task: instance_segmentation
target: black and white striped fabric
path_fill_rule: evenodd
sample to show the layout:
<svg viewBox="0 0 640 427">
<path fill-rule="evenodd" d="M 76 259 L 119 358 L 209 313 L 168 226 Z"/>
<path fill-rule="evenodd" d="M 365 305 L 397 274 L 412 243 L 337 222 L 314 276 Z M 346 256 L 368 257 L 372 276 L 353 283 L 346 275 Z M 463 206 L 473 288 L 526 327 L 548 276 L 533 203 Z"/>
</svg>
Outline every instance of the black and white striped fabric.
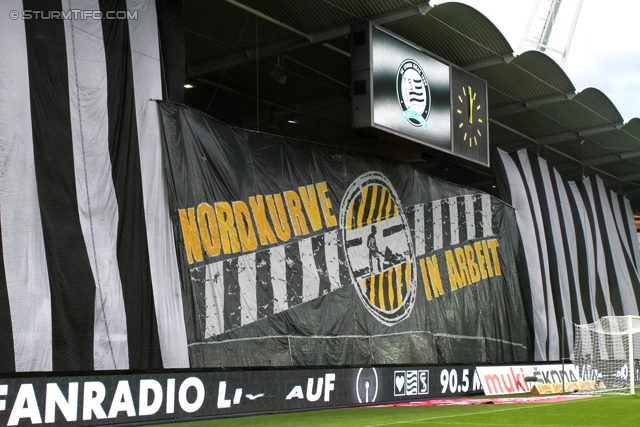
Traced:
<svg viewBox="0 0 640 427">
<path fill-rule="evenodd" d="M 189 365 L 178 270 L 163 173 L 158 112 L 154 99 L 162 98 L 163 92 L 155 0 L 5 0 L 0 3 L 0 228 L 1 235 L 0 278 L 0 371 L 42 371 L 179 368 Z M 13 19 L 12 10 L 48 13 L 76 10 L 95 11 L 138 11 L 135 20 L 63 19 Z"/>
<path fill-rule="evenodd" d="M 312 300 L 351 283 L 337 229 L 326 233 L 288 244 L 195 268 L 199 270 L 204 269 L 204 300 L 202 304 L 206 315 L 204 338 L 207 339 Z M 432 252 L 456 246 L 465 241 L 494 236 L 491 195 L 483 194 L 474 194 L 441 199 L 409 207 L 405 211 L 415 245 L 416 257 L 421 257 Z"/>
<path fill-rule="evenodd" d="M 536 360 L 559 360 L 561 354 L 562 318 L 566 319 L 566 348 L 571 351 L 573 340 L 572 322 L 580 324 L 591 323 L 606 315 L 637 315 L 640 301 L 640 278 L 638 273 L 639 249 L 630 203 L 627 199 L 606 188 L 601 178 L 593 176 L 578 182 L 564 181 L 559 173 L 544 160 L 523 149 L 512 155 L 498 149 L 498 155 L 493 156 L 493 166 L 498 177 L 499 189 L 505 200 L 516 208 L 516 216 L 526 265 L 520 265 L 519 272 L 523 286 L 529 285 Z"/>
<path fill-rule="evenodd" d="M 484 194 L 476 194 L 453 197 L 416 205 L 406 210 L 409 223 L 414 225 L 411 231 L 414 237 L 416 257 L 420 257 L 433 251 L 453 247 L 465 241 L 490 237 L 495 235 L 493 220 L 491 196 Z"/>
</svg>

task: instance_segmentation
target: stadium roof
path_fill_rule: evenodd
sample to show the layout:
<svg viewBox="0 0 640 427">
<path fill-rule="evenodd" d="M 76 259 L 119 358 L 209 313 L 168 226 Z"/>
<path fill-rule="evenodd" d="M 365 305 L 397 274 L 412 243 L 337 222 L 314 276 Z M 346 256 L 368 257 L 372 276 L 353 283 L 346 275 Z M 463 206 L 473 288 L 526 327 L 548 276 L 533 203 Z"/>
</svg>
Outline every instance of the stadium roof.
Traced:
<svg viewBox="0 0 640 427">
<path fill-rule="evenodd" d="M 500 31 L 481 13 L 464 4 L 448 3 L 436 6 L 414 0 L 183 0 L 188 80 L 197 87 L 187 92 L 186 103 L 232 125 L 369 152 L 413 163 L 416 168 L 453 182 L 494 193 L 495 180 L 489 170 L 478 167 L 472 170 L 460 167 L 417 146 L 402 146 L 354 131 L 351 126 L 349 30 L 352 22 L 370 20 L 486 80 L 488 87 L 491 143 L 508 152 L 527 147 L 556 167 L 566 179 L 575 180 L 598 173 L 610 188 L 628 196 L 636 213 L 640 210 L 640 118 L 625 121 L 607 96 L 593 87 L 577 91 L 568 77 L 555 61 L 539 51 L 530 51 L 517 56 Z"/>
</svg>

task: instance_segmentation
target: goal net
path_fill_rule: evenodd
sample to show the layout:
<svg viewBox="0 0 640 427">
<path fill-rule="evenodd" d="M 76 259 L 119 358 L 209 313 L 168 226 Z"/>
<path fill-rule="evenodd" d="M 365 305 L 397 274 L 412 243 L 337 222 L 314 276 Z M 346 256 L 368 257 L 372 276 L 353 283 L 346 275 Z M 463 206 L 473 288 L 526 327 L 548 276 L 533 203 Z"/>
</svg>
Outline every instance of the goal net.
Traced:
<svg viewBox="0 0 640 427">
<path fill-rule="evenodd" d="M 598 388 L 592 393 L 612 393 L 616 394 L 625 393 L 635 394 L 635 387 L 640 378 L 640 317 L 634 316 L 606 316 L 593 323 L 581 325 L 575 324 L 574 344 L 572 361 L 580 373 L 581 381 L 595 380 Z"/>
</svg>

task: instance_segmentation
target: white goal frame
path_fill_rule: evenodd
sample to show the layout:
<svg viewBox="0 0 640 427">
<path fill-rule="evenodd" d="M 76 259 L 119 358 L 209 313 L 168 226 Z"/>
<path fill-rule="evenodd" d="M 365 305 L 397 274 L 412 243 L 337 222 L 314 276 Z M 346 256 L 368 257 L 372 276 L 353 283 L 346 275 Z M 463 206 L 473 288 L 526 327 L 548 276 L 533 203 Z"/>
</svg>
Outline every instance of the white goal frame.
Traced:
<svg viewBox="0 0 640 427">
<path fill-rule="evenodd" d="M 637 367 L 640 357 L 640 316 L 605 316 L 593 323 L 581 325 L 574 324 L 574 344 L 572 361 L 580 373 L 581 380 L 596 380 L 597 385 L 605 385 L 606 388 L 600 387 L 593 392 L 600 394 L 609 393 L 625 393 L 635 394 Z"/>
</svg>

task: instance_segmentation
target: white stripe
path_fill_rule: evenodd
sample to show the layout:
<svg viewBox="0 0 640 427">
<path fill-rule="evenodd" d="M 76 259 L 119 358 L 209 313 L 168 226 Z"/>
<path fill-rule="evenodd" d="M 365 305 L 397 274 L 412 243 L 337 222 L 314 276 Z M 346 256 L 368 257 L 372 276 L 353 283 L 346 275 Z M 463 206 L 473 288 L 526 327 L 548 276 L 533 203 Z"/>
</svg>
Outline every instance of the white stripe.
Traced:
<svg viewBox="0 0 640 427">
<path fill-rule="evenodd" d="M 588 258 L 582 262 L 586 266 L 588 273 L 588 286 L 590 294 L 589 298 L 591 305 L 591 312 L 593 313 L 594 321 L 598 319 L 601 316 L 598 312 L 596 302 L 596 270 L 595 251 L 590 222 L 582 196 L 575 182 L 568 182 L 574 198 L 576 202 L 578 211 L 580 218 L 583 234 L 585 237 L 585 242 L 578 242 L 583 244 Z M 601 314 L 605 315 L 606 313 Z"/>
<path fill-rule="evenodd" d="M 312 238 L 301 240 L 298 244 L 302 268 L 302 302 L 310 301 L 319 297 L 319 288 L 320 280 L 314 257 L 312 243 Z"/>
<path fill-rule="evenodd" d="M 414 221 L 415 239 L 415 243 L 416 257 L 420 257 L 425 254 L 426 244 L 425 245 L 424 224 L 425 219 L 424 210 L 424 204 L 419 204 L 414 206 L 414 211 L 415 217 Z"/>
<path fill-rule="evenodd" d="M 615 220 L 619 235 L 620 240 L 624 246 L 628 257 L 631 263 L 631 269 L 628 268 L 625 261 L 624 266 L 625 270 L 630 274 L 633 279 L 634 275 L 636 279 L 640 281 L 640 276 L 638 272 L 638 269 L 635 263 L 635 255 L 633 252 L 633 248 L 626 232 L 626 227 L 627 225 L 623 219 L 621 211 L 619 196 L 615 192 L 610 191 L 612 198 L 612 205 L 615 216 Z M 633 294 L 633 301 L 635 301 L 635 292 L 632 283 L 629 284 L 629 289 Z M 634 230 L 631 236 L 637 243 L 637 234 Z M 626 198 L 622 199 L 626 201 Z"/>
<path fill-rule="evenodd" d="M 433 217 L 432 215 L 433 229 L 433 251 L 438 250 L 443 248 L 443 242 L 442 219 L 442 200 L 437 200 L 432 202 L 432 209 Z"/>
<path fill-rule="evenodd" d="M 271 269 L 270 273 L 274 299 L 274 314 L 284 311 L 288 309 L 286 275 L 286 263 L 285 246 L 281 245 L 269 249 L 270 253 L 270 259 Z"/>
<path fill-rule="evenodd" d="M 512 200 L 512 204 L 516 209 L 516 219 L 520 233 L 528 269 L 529 283 L 531 292 L 534 328 L 534 360 L 546 360 L 546 342 L 548 337 L 546 308 L 543 297 L 543 288 L 541 263 L 538 253 L 538 243 L 536 238 L 532 212 L 527 197 L 527 191 L 517 166 L 508 153 L 498 149 L 499 154 L 506 172 Z"/>
<path fill-rule="evenodd" d="M 548 320 L 548 325 L 549 352 L 547 355 L 548 360 L 558 360 L 560 356 L 559 351 L 559 343 L 558 324 L 555 313 L 552 288 L 551 287 L 550 272 L 546 237 L 539 199 L 527 150 L 524 149 L 517 152 L 531 196 L 534 219 L 537 225 L 539 239 L 539 245 L 542 255 L 542 266 L 544 269 L 545 278 L 544 285 L 546 288 L 546 313 Z"/>
<path fill-rule="evenodd" d="M 633 256 L 635 264 L 637 270 L 640 271 L 640 243 L 638 240 L 638 234 L 636 230 L 634 218 L 630 203 L 630 201 L 624 196 L 624 205 L 626 216 L 628 220 L 627 225 L 631 238 L 631 245 L 633 249 Z"/>
<path fill-rule="evenodd" d="M 220 261 L 206 265 L 205 282 L 205 339 L 222 333 L 224 330 L 224 278 L 223 269 L 224 261 Z"/>
<path fill-rule="evenodd" d="M 459 233 L 458 216 L 458 212 L 457 197 L 448 198 L 449 208 L 450 232 L 451 239 L 450 240 L 450 245 L 453 246 L 459 244 Z"/>
<path fill-rule="evenodd" d="M 238 280 L 240 292 L 241 316 L 241 325 L 250 324 L 257 320 L 257 289 L 255 253 L 240 256 L 238 259 Z"/>
<path fill-rule="evenodd" d="M 554 301 L 554 305 L 561 305 L 564 316 L 571 326 L 572 316 L 571 299 L 569 286 L 574 285 L 569 283 L 567 264 L 564 248 L 563 236 L 561 231 L 562 227 L 560 220 L 552 183 L 548 165 L 544 159 L 537 157 L 539 164 L 544 188 L 544 192 L 546 199 L 543 203 L 549 214 L 553 247 L 555 250 L 555 254 L 559 284 L 557 284 L 560 291 L 560 301 Z M 573 327 L 566 327 L 568 342 L 573 343 Z M 561 323 L 557 325 L 558 330 L 562 328 L 562 319 L 555 319 Z"/>
<path fill-rule="evenodd" d="M 338 256 L 338 230 L 335 229 L 325 234 L 325 255 L 327 267 L 327 271 L 332 291 L 341 287 L 340 276 L 340 272 L 339 268 L 340 264 Z"/>
<path fill-rule="evenodd" d="M 595 234 L 596 274 L 600 277 L 601 290 L 604 295 L 605 303 L 607 309 L 607 313 L 598 313 L 601 315 L 615 315 L 610 298 L 610 291 L 604 250 L 601 237 L 600 226 L 598 219 L 593 195 L 594 191 L 590 177 L 586 177 L 583 181 L 586 188 L 590 204 L 590 208 L 594 219 L 594 224 L 591 226 L 595 228 Z"/>
<path fill-rule="evenodd" d="M 94 370 L 129 369 L 126 316 L 121 282 L 117 262 L 117 243 L 118 209 L 112 178 L 108 136 L 107 93 L 106 63 L 101 21 L 92 19 L 64 21 L 69 80 L 70 106 L 78 212 L 89 259 L 96 286 L 94 328 Z M 99 10 L 99 2 L 94 0 L 63 1 L 63 10 Z"/>
<path fill-rule="evenodd" d="M 183 313 L 181 291 L 174 241 L 173 228 L 170 220 L 166 185 L 163 173 L 163 165 L 158 106 L 151 99 L 162 99 L 161 74 L 156 10 L 154 0 L 127 0 L 128 11 L 138 10 L 137 19 L 128 21 L 129 27 L 137 122 L 146 224 L 151 273 L 159 338 L 164 368 L 189 368 L 187 340 Z"/>
<path fill-rule="evenodd" d="M 23 11 L 23 2 L 18 0 L 0 1 L 0 202 L 3 254 L 8 295 L 10 305 L 15 358 L 15 368 L 19 372 L 52 370 L 52 345 L 51 300 L 35 172 L 31 123 L 29 76 L 24 20 L 20 19 L 12 20 L 9 15 L 11 11 Z"/>
<path fill-rule="evenodd" d="M 483 236 L 484 238 L 488 237 L 493 236 L 492 221 L 493 223 L 492 214 L 492 208 L 491 197 L 486 194 L 481 194 L 482 206 L 482 220 Z"/>
<path fill-rule="evenodd" d="M 471 195 L 464 195 L 465 215 L 467 235 L 467 240 L 472 240 L 476 238 L 476 231 L 474 209 L 474 202 L 475 196 Z"/>
<path fill-rule="evenodd" d="M 569 251 L 567 255 L 571 264 L 571 269 L 573 273 L 574 282 L 569 284 L 574 289 L 576 296 L 578 311 L 579 323 L 584 325 L 587 321 L 582 301 L 578 261 L 578 250 L 577 246 L 575 228 L 578 224 L 575 222 L 579 219 L 573 217 L 570 202 L 564 185 L 564 181 L 556 169 L 553 169 L 560 200 L 560 206 L 562 210 L 564 223 L 563 225 L 566 234 Z M 572 348 L 570 348 L 568 353 L 572 354 Z M 566 329 L 569 330 L 573 333 L 573 328 Z"/>
<path fill-rule="evenodd" d="M 630 244 L 627 237 L 625 224 L 622 217 L 618 195 L 613 190 L 609 190 L 609 193 L 611 202 L 612 212 L 615 220 L 616 226 L 620 240 L 624 247 L 627 254 L 633 262 L 636 262 L 631 251 Z"/>
<path fill-rule="evenodd" d="M 598 190 L 603 214 L 604 226 L 607 231 L 608 242 L 611 251 L 611 255 L 617 279 L 617 285 L 622 301 L 623 313 L 615 313 L 618 315 L 638 315 L 638 309 L 628 269 L 625 260 L 623 249 L 618 234 L 611 231 L 617 228 L 611 210 L 604 183 L 600 177 L 596 175 L 596 182 Z"/>
</svg>

